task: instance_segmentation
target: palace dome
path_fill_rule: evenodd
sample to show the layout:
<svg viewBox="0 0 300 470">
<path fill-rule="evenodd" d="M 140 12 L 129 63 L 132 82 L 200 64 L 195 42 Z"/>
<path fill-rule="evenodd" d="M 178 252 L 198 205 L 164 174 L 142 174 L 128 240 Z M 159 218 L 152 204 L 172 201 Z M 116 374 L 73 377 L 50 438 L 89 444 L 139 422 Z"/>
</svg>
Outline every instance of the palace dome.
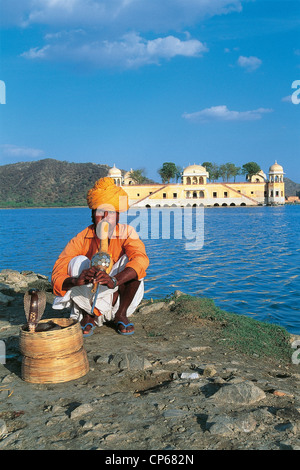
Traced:
<svg viewBox="0 0 300 470">
<path fill-rule="evenodd" d="M 130 178 L 131 172 L 134 170 L 132 168 L 124 174 L 124 178 Z"/>
<path fill-rule="evenodd" d="M 120 177 L 122 176 L 121 171 L 120 169 L 119 171 L 119 169 L 115 167 L 115 163 L 114 165 L 108 172 L 108 176 L 111 177 Z"/>
<path fill-rule="evenodd" d="M 203 166 L 194 164 L 195 165 L 190 165 L 183 169 L 183 175 L 187 176 L 188 175 L 207 175 L 207 171 L 206 170 Z"/>
<path fill-rule="evenodd" d="M 283 167 L 277 163 L 277 161 L 275 161 L 275 162 L 269 169 L 269 173 L 279 173 L 283 174 Z"/>
</svg>

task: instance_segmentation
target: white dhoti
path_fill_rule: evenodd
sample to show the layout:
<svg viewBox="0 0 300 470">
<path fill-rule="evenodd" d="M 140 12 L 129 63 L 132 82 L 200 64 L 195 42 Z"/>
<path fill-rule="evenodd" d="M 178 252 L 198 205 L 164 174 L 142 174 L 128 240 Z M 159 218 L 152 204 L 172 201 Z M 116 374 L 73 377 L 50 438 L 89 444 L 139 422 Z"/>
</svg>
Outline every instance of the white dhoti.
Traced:
<svg viewBox="0 0 300 470">
<path fill-rule="evenodd" d="M 55 297 L 52 307 L 54 309 L 62 309 L 71 307 L 71 313 L 70 317 L 75 319 L 80 322 L 83 316 L 82 311 L 90 314 L 95 294 L 91 292 L 93 284 L 72 287 L 63 297 Z M 113 299 L 113 294 L 118 290 L 118 286 L 114 289 L 109 289 L 108 287 L 100 285 L 95 307 L 103 314 L 95 317 L 95 325 L 102 326 L 104 322 L 113 320 L 119 307 L 120 301 L 119 295 L 115 305 L 112 305 Z M 68 269 L 68 275 L 71 277 L 78 277 L 83 270 L 90 268 L 90 260 L 86 257 L 81 255 L 74 258 L 69 262 Z M 133 314 L 143 298 L 144 294 L 144 282 L 142 278 L 138 289 L 132 301 L 127 310 L 127 317 Z M 128 259 L 124 254 L 113 266 L 109 275 L 114 276 L 125 269 Z"/>
</svg>

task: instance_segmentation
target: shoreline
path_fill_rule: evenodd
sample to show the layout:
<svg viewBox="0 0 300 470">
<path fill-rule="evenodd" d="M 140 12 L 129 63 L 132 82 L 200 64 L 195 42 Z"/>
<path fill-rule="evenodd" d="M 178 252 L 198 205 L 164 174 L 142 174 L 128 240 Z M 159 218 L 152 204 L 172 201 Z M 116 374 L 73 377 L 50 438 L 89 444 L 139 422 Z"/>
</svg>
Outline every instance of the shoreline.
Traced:
<svg viewBox="0 0 300 470">
<path fill-rule="evenodd" d="M 28 286 L 16 292 L 19 284 L 11 279 L 10 292 L 12 299 L 6 306 L 0 304 L 0 340 L 6 344 L 7 364 L 0 364 L 0 450 L 98 450 L 118 452 L 139 451 L 165 452 L 188 451 L 191 456 L 202 450 L 300 450 L 300 408 L 300 368 L 291 362 L 290 338 L 282 327 L 270 327 L 258 321 L 221 311 L 208 299 L 194 298 L 176 290 L 173 297 L 159 301 L 143 301 L 130 319 L 135 323 L 135 334 L 127 338 L 118 334 L 113 326 L 108 324 L 96 329 L 93 335 L 84 339 L 84 348 L 87 354 L 89 370 L 82 378 L 60 383 L 30 383 L 23 380 L 21 374 L 22 356 L 19 349 L 20 327 L 26 323 L 22 298 Z M 43 280 L 48 302 L 42 319 L 69 318 L 70 311 L 54 311 L 51 306 L 52 296 L 46 279 L 33 280 L 34 274 L 29 274 L 31 280 L 30 287 Z"/>
<path fill-rule="evenodd" d="M 213 299 L 209 297 L 186 294 L 176 289 L 175 292 L 164 297 L 153 298 L 153 297 L 144 296 L 142 302 L 143 306 L 148 305 L 149 311 L 153 310 L 155 311 L 169 303 L 172 305 L 176 299 L 185 300 L 194 309 L 199 307 L 201 319 L 208 317 L 213 321 L 220 321 L 224 323 L 232 322 L 242 327 L 243 322 L 251 328 L 255 328 L 260 325 L 261 327 L 265 326 L 267 329 L 282 332 L 292 340 L 300 340 L 300 334 L 291 333 L 283 326 L 279 324 L 257 319 L 247 315 L 228 311 L 217 305 Z M 0 307 L 9 306 L 13 300 L 15 296 L 23 296 L 28 289 L 36 288 L 46 292 L 51 304 L 55 297 L 52 290 L 52 286 L 48 276 L 31 270 L 19 271 L 9 268 L 5 268 L 0 271 Z M 205 312 L 201 303 L 205 304 L 206 311 Z M 53 315 L 58 312 L 52 310 Z"/>
<path fill-rule="evenodd" d="M 295 206 L 300 206 L 300 203 L 296 202 L 287 202 L 284 204 L 273 204 L 275 205 L 269 204 L 260 205 L 230 206 L 231 205 L 225 206 L 194 206 L 196 207 L 190 206 L 169 206 L 151 207 L 151 209 L 174 209 L 195 208 L 214 209 L 218 209 L 223 208 L 221 209 L 248 208 L 276 207 Z M 88 206 L 37 206 L 27 207 L 0 207 L 0 210 L 36 209 L 89 209 Z M 128 208 L 130 209 L 133 208 L 137 210 L 144 209 L 150 209 L 150 207 L 143 207 L 139 206 L 133 207 L 134 205 Z"/>
<path fill-rule="evenodd" d="M 28 209 L 62 209 L 79 208 L 84 208 L 88 209 L 88 206 L 46 206 L 48 207 L 42 206 L 33 206 L 31 207 L 0 207 L 0 210 L 7 210 Z"/>
</svg>

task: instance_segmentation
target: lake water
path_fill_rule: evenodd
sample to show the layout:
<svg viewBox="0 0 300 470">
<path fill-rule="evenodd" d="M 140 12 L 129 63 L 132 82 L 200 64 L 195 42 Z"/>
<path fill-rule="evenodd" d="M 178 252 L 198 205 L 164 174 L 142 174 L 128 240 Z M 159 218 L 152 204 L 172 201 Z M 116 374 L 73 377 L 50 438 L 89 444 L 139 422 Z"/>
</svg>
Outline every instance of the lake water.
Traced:
<svg viewBox="0 0 300 470">
<path fill-rule="evenodd" d="M 300 227 L 300 206 L 285 206 L 281 207 L 245 207 L 211 208 L 199 209 L 201 225 L 197 226 L 197 218 L 195 211 L 192 229 L 204 234 L 203 245 L 193 249 L 186 249 L 191 239 L 187 240 L 173 233 L 173 219 L 176 227 L 182 218 L 183 211 L 179 209 L 143 210 L 131 214 L 128 218 L 128 222 L 133 224 L 140 233 L 146 247 L 150 262 L 145 281 L 146 298 L 161 298 L 173 293 L 177 289 L 189 294 L 208 297 L 214 299 L 217 305 L 228 311 L 251 316 L 259 320 L 280 324 L 292 333 L 300 334 L 300 284 L 299 267 L 300 245 L 299 241 Z M 0 269 L 30 270 L 50 276 L 55 260 L 69 240 L 91 222 L 90 210 L 85 208 L 55 208 L 53 209 L 28 209 L 0 210 Z M 171 220 L 171 240 L 164 228 L 156 230 L 163 220 Z M 204 213 L 204 226 L 201 218 Z M 160 219 L 155 216 L 159 213 Z"/>
</svg>

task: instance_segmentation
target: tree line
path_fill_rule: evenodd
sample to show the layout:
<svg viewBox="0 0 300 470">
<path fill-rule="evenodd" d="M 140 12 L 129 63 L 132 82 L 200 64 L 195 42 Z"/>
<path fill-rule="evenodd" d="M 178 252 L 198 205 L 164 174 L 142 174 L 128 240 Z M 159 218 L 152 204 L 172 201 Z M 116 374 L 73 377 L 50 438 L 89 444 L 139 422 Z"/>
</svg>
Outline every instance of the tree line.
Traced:
<svg viewBox="0 0 300 470">
<path fill-rule="evenodd" d="M 203 162 L 202 166 L 204 166 L 209 173 L 209 181 L 214 182 L 220 178 L 224 181 L 228 182 L 232 177 L 236 182 L 236 177 L 240 175 L 244 175 L 249 178 L 254 175 L 258 173 L 261 169 L 259 165 L 255 162 L 250 162 L 246 163 L 240 167 L 232 163 L 227 163 L 219 165 L 211 162 Z"/>
<path fill-rule="evenodd" d="M 209 182 L 215 182 L 222 177 L 223 182 L 228 182 L 232 177 L 236 182 L 236 177 L 240 175 L 245 175 L 247 179 L 258 173 L 261 169 L 259 165 L 255 162 L 249 162 L 239 167 L 232 163 L 227 163 L 219 165 L 215 163 L 206 161 L 201 164 L 205 167 L 209 174 Z M 178 181 L 181 177 L 183 172 L 183 167 L 179 166 L 172 162 L 164 162 L 161 168 L 158 169 L 158 173 L 161 177 L 162 183 L 168 183 L 172 180 Z M 145 169 L 139 169 L 137 170 L 131 170 L 130 176 L 136 184 L 142 184 L 146 182 Z"/>
</svg>

